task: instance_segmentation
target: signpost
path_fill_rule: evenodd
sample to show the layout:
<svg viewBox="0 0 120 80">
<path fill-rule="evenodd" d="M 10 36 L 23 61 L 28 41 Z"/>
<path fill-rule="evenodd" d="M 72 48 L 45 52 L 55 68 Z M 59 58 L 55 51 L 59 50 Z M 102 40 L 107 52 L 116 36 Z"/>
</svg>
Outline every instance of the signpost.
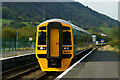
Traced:
<svg viewBox="0 0 120 80">
<path fill-rule="evenodd" d="M 105 42 L 104 39 L 101 39 L 101 41 L 99 41 L 103 44 Z"/>
<path fill-rule="evenodd" d="M 32 37 L 29 37 L 30 45 L 31 48 L 32 46 L 31 47 L 32 42 Z"/>
<path fill-rule="evenodd" d="M 100 40 L 101 44 L 101 48 L 102 50 L 102 46 L 105 41 L 106 40 L 102 39 Z"/>
</svg>

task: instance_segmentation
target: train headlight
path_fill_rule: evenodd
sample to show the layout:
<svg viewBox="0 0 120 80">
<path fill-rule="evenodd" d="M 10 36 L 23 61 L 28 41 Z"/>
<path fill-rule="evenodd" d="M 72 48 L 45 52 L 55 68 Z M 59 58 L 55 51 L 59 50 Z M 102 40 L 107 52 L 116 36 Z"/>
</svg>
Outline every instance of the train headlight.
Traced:
<svg viewBox="0 0 120 80">
<path fill-rule="evenodd" d="M 64 50 L 66 50 L 66 47 L 64 47 Z"/>
<path fill-rule="evenodd" d="M 47 48 L 43 47 L 44 50 Z"/>
<path fill-rule="evenodd" d="M 43 47 L 40 47 L 40 50 L 43 50 Z"/>
<path fill-rule="evenodd" d="M 67 47 L 67 50 L 69 50 L 69 47 Z"/>
<path fill-rule="evenodd" d="M 38 47 L 38 50 L 46 50 L 46 47 Z"/>
<path fill-rule="evenodd" d="M 64 47 L 63 50 L 71 50 L 73 48 L 71 47 Z"/>
</svg>

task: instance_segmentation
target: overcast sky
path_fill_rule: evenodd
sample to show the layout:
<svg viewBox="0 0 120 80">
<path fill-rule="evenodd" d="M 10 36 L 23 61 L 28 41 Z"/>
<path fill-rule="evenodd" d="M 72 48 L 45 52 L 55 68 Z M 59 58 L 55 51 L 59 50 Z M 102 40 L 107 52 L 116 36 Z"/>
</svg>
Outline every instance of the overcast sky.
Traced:
<svg viewBox="0 0 120 80">
<path fill-rule="evenodd" d="M 114 19 L 118 20 L 118 1 L 120 0 L 105 0 L 107 1 L 103 0 L 74 0 L 83 4 L 84 4 L 84 5 L 89 7 L 98 12 L 106 15 Z"/>
</svg>

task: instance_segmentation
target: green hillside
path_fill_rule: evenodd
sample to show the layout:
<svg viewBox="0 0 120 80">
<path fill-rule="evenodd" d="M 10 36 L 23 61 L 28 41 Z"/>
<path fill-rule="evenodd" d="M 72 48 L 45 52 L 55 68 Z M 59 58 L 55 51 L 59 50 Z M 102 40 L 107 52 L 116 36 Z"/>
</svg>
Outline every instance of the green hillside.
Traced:
<svg viewBox="0 0 120 80">
<path fill-rule="evenodd" d="M 2 26 L 2 37 L 5 38 L 11 38 L 15 39 L 16 37 L 16 32 L 18 32 L 19 39 L 24 39 L 28 40 L 30 38 L 28 37 L 33 37 L 33 39 L 35 39 L 36 33 L 36 26 L 42 22 L 48 19 L 54 18 L 58 18 L 68 20 L 74 24 L 92 33 L 97 35 L 97 40 L 99 37 L 99 41 L 104 37 L 101 37 L 101 33 L 107 34 L 111 36 L 106 37 L 107 41 L 109 40 L 110 45 L 118 48 L 118 30 L 117 25 L 118 27 L 118 21 L 115 20 L 105 15 L 99 13 L 93 10 L 88 7 L 81 4 L 77 2 L 62 2 L 56 3 L 58 2 L 45 2 L 47 3 L 39 2 L 3 2 L 2 5 Z M 43 17 L 44 15 L 44 19 Z"/>
<path fill-rule="evenodd" d="M 4 2 L 2 8 L 3 12 L 2 16 L 3 14 L 3 19 L 16 20 L 18 20 L 24 22 L 40 22 L 44 21 L 43 18 L 44 15 L 47 21 L 47 19 L 56 18 L 62 18 L 60 19 L 70 20 L 70 21 L 78 26 L 79 26 L 87 30 L 90 29 L 94 28 L 95 27 L 101 27 L 102 24 L 107 24 L 107 27 L 112 27 L 117 26 L 117 21 L 113 19 L 112 19 L 109 17 L 94 11 L 95 10 L 90 9 L 90 8 L 83 5 L 77 2 L 66 2 L 62 3 L 52 2 L 54 3 L 50 2 L 43 3 L 41 2 L 33 2 L 35 3 L 29 2 L 21 2 L 23 3 L 12 2 L 6 3 L 8 2 Z M 42 14 L 45 13 L 45 15 Z"/>
</svg>

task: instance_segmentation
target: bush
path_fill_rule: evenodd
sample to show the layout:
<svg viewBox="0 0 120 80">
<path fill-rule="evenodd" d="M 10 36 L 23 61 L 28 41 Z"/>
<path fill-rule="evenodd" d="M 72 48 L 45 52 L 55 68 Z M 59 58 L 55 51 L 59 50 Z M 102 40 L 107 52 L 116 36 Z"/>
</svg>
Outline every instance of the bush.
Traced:
<svg viewBox="0 0 120 80">
<path fill-rule="evenodd" d="M 8 27 L 6 27 L 2 29 L 2 37 L 5 38 L 16 38 L 16 29 Z"/>
<path fill-rule="evenodd" d="M 113 40 L 108 43 L 113 47 L 117 47 L 118 49 L 119 44 L 119 40 L 117 39 L 111 39 Z"/>
<path fill-rule="evenodd" d="M 13 24 L 9 24 L 9 26 L 17 29 L 17 28 L 21 28 L 27 26 L 23 23 L 17 23 Z"/>
</svg>

